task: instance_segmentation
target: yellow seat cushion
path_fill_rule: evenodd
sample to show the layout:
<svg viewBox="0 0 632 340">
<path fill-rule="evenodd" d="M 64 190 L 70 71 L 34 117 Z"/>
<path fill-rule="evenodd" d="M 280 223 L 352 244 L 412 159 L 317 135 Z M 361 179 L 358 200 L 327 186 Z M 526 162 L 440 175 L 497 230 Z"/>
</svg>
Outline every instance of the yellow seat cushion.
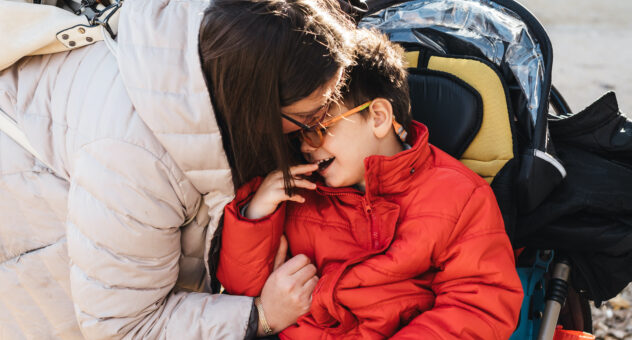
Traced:
<svg viewBox="0 0 632 340">
<path fill-rule="evenodd" d="M 490 183 L 503 166 L 514 157 L 512 132 L 510 127 L 507 97 L 502 83 L 497 73 L 486 64 L 477 60 L 461 58 L 432 56 L 428 63 L 428 69 L 449 73 L 461 79 L 478 91 L 481 96 L 483 105 L 483 120 L 479 131 L 460 159 L 462 163 L 481 176 Z"/>
<path fill-rule="evenodd" d="M 404 53 L 404 56 L 406 67 L 411 68 L 416 68 L 418 64 L 419 52 L 417 51 L 408 51 Z"/>
</svg>

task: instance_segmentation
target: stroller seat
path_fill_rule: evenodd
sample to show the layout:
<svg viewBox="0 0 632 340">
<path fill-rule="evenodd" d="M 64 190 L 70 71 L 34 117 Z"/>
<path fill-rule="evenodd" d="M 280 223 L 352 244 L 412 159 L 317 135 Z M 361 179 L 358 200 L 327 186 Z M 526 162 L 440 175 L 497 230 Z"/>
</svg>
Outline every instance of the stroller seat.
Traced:
<svg viewBox="0 0 632 340">
<path fill-rule="evenodd" d="M 411 107 L 413 118 L 427 125 L 430 132 L 430 142 L 459 160 L 491 184 L 499 173 L 515 156 L 514 139 L 506 88 L 503 80 L 489 63 L 481 59 L 450 56 L 432 56 L 420 59 L 414 56 L 421 52 L 409 52 L 407 58 L 417 61 L 416 68 L 411 69 L 409 80 L 411 96 Z"/>
<path fill-rule="evenodd" d="M 439 56 L 419 48 L 405 53 L 409 68 L 409 85 L 411 100 L 411 112 L 414 119 L 425 124 L 429 129 L 429 142 L 456 158 L 487 181 L 495 192 L 509 237 L 513 239 L 517 210 L 516 179 L 518 175 L 517 144 L 511 106 L 507 86 L 495 67 L 485 60 L 474 57 L 452 56 Z"/>
</svg>

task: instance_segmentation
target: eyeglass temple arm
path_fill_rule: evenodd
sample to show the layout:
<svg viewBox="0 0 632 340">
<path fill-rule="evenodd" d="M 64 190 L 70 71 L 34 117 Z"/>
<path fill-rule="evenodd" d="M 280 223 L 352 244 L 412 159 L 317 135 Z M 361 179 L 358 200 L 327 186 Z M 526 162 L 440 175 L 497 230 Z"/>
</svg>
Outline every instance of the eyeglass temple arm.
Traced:
<svg viewBox="0 0 632 340">
<path fill-rule="evenodd" d="M 328 126 L 346 117 L 361 111 L 369 107 L 372 102 L 373 101 L 369 101 L 349 111 L 342 115 L 335 117 L 321 125 L 324 127 Z"/>
<path fill-rule="evenodd" d="M 290 117 L 283 113 L 281 113 L 281 116 L 285 119 L 286 119 L 296 125 L 302 129 L 309 129 L 310 127 Z"/>
</svg>

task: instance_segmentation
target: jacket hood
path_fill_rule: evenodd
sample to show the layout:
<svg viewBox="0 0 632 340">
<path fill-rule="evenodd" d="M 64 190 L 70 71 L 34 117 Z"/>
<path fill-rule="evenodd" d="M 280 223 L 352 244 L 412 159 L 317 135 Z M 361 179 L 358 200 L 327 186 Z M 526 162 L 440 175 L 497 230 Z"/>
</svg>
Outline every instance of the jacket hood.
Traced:
<svg viewBox="0 0 632 340">
<path fill-rule="evenodd" d="M 199 29 L 204 10 L 209 6 L 209 1 L 143 1 L 127 0 L 121 8 L 118 37 L 118 62 L 122 78 L 132 103 L 141 118 L 200 193 L 205 194 L 211 191 L 218 191 L 227 195 L 234 194 L 231 174 L 202 70 L 198 47 Z"/>
</svg>

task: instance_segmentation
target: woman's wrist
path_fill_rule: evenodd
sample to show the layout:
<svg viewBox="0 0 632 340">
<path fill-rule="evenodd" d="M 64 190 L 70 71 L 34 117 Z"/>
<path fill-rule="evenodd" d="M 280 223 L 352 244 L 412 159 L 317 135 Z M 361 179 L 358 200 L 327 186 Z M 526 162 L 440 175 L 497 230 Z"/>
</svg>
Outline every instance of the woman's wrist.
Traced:
<svg viewBox="0 0 632 340">
<path fill-rule="evenodd" d="M 254 300 L 254 303 L 257 309 L 258 315 L 258 327 L 257 334 L 260 336 L 269 336 L 275 333 L 269 325 L 265 316 L 265 312 L 260 297 L 256 297 Z"/>
</svg>

